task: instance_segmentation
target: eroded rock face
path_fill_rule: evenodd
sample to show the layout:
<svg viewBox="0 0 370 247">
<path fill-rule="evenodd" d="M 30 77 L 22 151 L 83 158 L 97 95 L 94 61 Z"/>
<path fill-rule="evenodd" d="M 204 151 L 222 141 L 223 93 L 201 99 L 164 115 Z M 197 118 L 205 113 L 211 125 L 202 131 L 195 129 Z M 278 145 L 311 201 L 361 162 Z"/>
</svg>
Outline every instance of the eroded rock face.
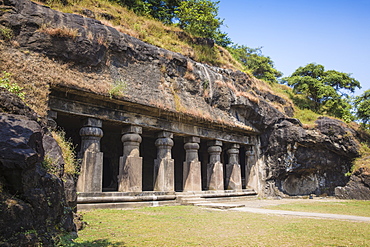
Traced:
<svg viewBox="0 0 370 247">
<path fill-rule="evenodd" d="M 335 194 L 336 198 L 345 199 L 370 200 L 370 170 L 365 168 L 361 168 L 353 174 L 352 174 L 348 183 L 343 187 L 339 187 L 335 188 Z"/>
<path fill-rule="evenodd" d="M 343 122 L 323 117 L 316 120 L 317 128 L 313 130 L 307 130 L 302 127 L 297 120 L 287 119 L 281 119 L 271 126 L 269 130 L 262 134 L 262 145 L 263 153 L 266 158 L 266 179 L 267 183 L 266 190 L 267 194 L 274 195 L 278 191 L 288 195 L 293 195 L 324 194 L 333 195 L 335 186 L 344 186 L 349 180 L 344 174 L 350 170 L 352 160 L 359 155 L 358 150 L 359 146 L 354 136 L 354 131 L 346 126 Z"/>
<path fill-rule="evenodd" d="M 63 183 L 59 177 L 48 173 L 42 168 L 45 152 L 43 145 L 44 130 L 39 123 L 26 116 L 2 112 L 0 115 L 0 246 L 36 246 L 40 245 L 53 246 L 57 243 L 58 235 L 62 232 L 70 232 L 75 231 L 72 210 L 68 208 L 65 199 Z M 8 97 L 14 99 L 18 106 L 22 105 L 21 100 L 8 93 Z M 13 107 L 2 110 L 12 111 Z M 2 92 L 2 96 L 6 96 L 7 92 Z M 23 105 L 22 109 L 28 109 Z M 32 112 L 27 110 L 24 112 Z"/>
</svg>

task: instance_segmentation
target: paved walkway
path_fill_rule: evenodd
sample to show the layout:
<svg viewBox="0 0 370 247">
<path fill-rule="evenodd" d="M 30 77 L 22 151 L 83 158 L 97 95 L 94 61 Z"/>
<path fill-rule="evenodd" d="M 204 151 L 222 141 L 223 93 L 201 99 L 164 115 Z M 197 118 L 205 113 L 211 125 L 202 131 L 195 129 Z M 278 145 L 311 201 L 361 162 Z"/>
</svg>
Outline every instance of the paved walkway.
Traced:
<svg viewBox="0 0 370 247">
<path fill-rule="evenodd" d="M 366 222 L 370 222 L 370 217 L 367 217 L 350 215 L 330 214 L 326 213 L 304 212 L 281 210 L 266 209 L 262 207 L 278 205 L 283 204 L 287 204 L 300 201 L 304 202 L 327 201 L 340 201 L 333 198 L 325 198 L 323 199 L 312 199 L 314 200 L 306 199 L 291 199 L 269 200 L 251 200 L 236 202 L 212 203 L 202 203 L 197 205 L 206 207 L 224 209 L 234 211 L 255 213 L 268 214 L 285 215 L 303 217 L 308 217 L 328 219 L 345 220 Z"/>
<path fill-rule="evenodd" d="M 325 213 L 301 212 L 295 211 L 275 210 L 259 208 L 241 207 L 237 208 L 233 208 L 228 210 L 246 212 L 256 213 L 269 214 L 287 215 L 294 216 L 306 217 L 323 218 L 342 220 L 370 222 L 370 217 L 366 217 L 349 215 L 329 214 Z"/>
</svg>

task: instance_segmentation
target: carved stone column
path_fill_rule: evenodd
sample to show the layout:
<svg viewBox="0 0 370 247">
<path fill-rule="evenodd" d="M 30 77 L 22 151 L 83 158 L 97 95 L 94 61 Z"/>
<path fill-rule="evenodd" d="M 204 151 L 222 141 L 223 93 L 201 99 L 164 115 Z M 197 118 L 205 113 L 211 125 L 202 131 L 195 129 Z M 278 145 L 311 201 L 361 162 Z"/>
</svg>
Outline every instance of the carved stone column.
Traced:
<svg viewBox="0 0 370 247">
<path fill-rule="evenodd" d="M 163 131 L 158 134 L 158 138 L 155 143 L 157 147 L 157 159 L 154 160 L 154 191 L 174 191 L 174 159 L 171 158 L 171 150 L 174 144 L 173 139 L 173 134 L 169 132 Z"/>
<path fill-rule="evenodd" d="M 201 179 L 201 164 L 198 157 L 198 151 L 199 147 L 200 139 L 199 137 L 186 137 L 184 147 L 186 151 L 186 158 L 183 164 L 183 192 L 192 191 L 201 191 L 202 186 Z"/>
<path fill-rule="evenodd" d="M 103 135 L 102 126 L 102 121 L 98 119 L 91 118 L 87 118 L 84 122 L 82 127 L 79 133 L 82 139 L 81 142 L 81 149 L 79 155 L 82 159 L 81 169 L 80 174 L 77 185 L 77 192 L 102 192 L 102 182 L 103 160 L 103 154 L 100 150 L 100 140 Z"/>
<path fill-rule="evenodd" d="M 254 167 L 256 162 L 255 158 L 254 145 L 253 147 L 252 145 L 248 147 L 245 154 L 246 156 L 245 172 L 246 174 L 246 186 L 249 187 L 256 187 L 252 185 L 254 185 L 256 176 Z"/>
<path fill-rule="evenodd" d="M 222 141 L 214 140 L 216 141 L 210 141 L 207 143 L 208 147 L 208 152 L 210 156 L 209 161 L 207 165 L 207 186 L 208 190 L 224 190 L 223 166 L 221 162 L 221 157 L 220 157 L 222 150 Z"/>
<path fill-rule="evenodd" d="M 239 162 L 239 151 L 240 145 L 238 144 L 232 144 L 231 148 L 227 151 L 227 152 L 229 156 L 229 161 L 227 165 L 226 166 L 226 177 L 225 182 L 227 191 L 228 190 L 241 190 L 242 188 L 241 172 L 241 168 Z"/>
<path fill-rule="evenodd" d="M 142 132 L 142 128 L 137 126 L 129 126 L 122 129 L 123 135 L 121 139 L 123 143 L 123 156 L 120 157 L 119 171 L 118 180 L 118 191 L 125 192 L 142 192 L 142 157 L 140 157 L 140 153 L 139 149 L 142 139 L 140 135 Z"/>
</svg>

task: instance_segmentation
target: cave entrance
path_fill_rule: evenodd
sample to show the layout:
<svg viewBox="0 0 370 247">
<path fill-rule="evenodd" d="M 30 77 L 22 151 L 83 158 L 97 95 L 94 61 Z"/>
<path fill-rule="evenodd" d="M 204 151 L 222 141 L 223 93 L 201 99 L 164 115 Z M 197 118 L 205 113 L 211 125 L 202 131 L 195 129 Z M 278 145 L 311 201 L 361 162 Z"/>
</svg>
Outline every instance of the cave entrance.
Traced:
<svg viewBox="0 0 370 247">
<path fill-rule="evenodd" d="M 174 160 L 175 165 L 174 169 L 175 173 L 175 192 L 179 192 L 183 191 L 183 163 L 185 159 L 184 141 L 182 136 L 178 136 L 174 135 L 173 142 L 174 140 L 174 145 L 172 149 L 172 156 Z"/>
<path fill-rule="evenodd" d="M 143 129 L 142 137 L 142 141 L 140 145 L 140 153 L 143 160 L 142 167 L 142 190 L 145 191 L 153 191 L 154 189 L 153 181 L 154 179 L 154 160 L 156 159 L 157 155 L 157 149 L 155 145 L 156 138 L 157 134 L 153 131 L 151 131 Z"/>
</svg>

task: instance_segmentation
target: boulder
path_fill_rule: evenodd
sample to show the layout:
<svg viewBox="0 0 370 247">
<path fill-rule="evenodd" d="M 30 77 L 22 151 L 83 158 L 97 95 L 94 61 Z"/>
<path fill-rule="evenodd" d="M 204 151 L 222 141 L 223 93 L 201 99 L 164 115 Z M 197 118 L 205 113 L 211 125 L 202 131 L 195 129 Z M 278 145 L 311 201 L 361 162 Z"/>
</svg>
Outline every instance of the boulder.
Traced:
<svg viewBox="0 0 370 247">
<path fill-rule="evenodd" d="M 45 136 L 44 130 L 39 123 L 27 116 L 2 112 L 0 115 L 0 246 L 55 246 L 58 241 L 58 236 L 63 232 L 72 232 L 77 231 L 73 222 L 73 213 L 66 203 L 63 182 L 58 176 L 48 173 L 43 167 L 45 152 L 44 146 L 52 153 L 57 153 L 58 148 L 50 138 Z M 8 108 L 3 107 L 3 111 L 20 113 L 23 111 L 25 115 L 34 116 L 35 114 L 26 107 L 17 96 L 7 93 L 9 98 L 14 100 L 14 104 L 9 104 Z M 53 145 L 43 145 L 47 143 L 53 143 Z M 3 96 L 7 92 L 1 92 Z"/>
</svg>

